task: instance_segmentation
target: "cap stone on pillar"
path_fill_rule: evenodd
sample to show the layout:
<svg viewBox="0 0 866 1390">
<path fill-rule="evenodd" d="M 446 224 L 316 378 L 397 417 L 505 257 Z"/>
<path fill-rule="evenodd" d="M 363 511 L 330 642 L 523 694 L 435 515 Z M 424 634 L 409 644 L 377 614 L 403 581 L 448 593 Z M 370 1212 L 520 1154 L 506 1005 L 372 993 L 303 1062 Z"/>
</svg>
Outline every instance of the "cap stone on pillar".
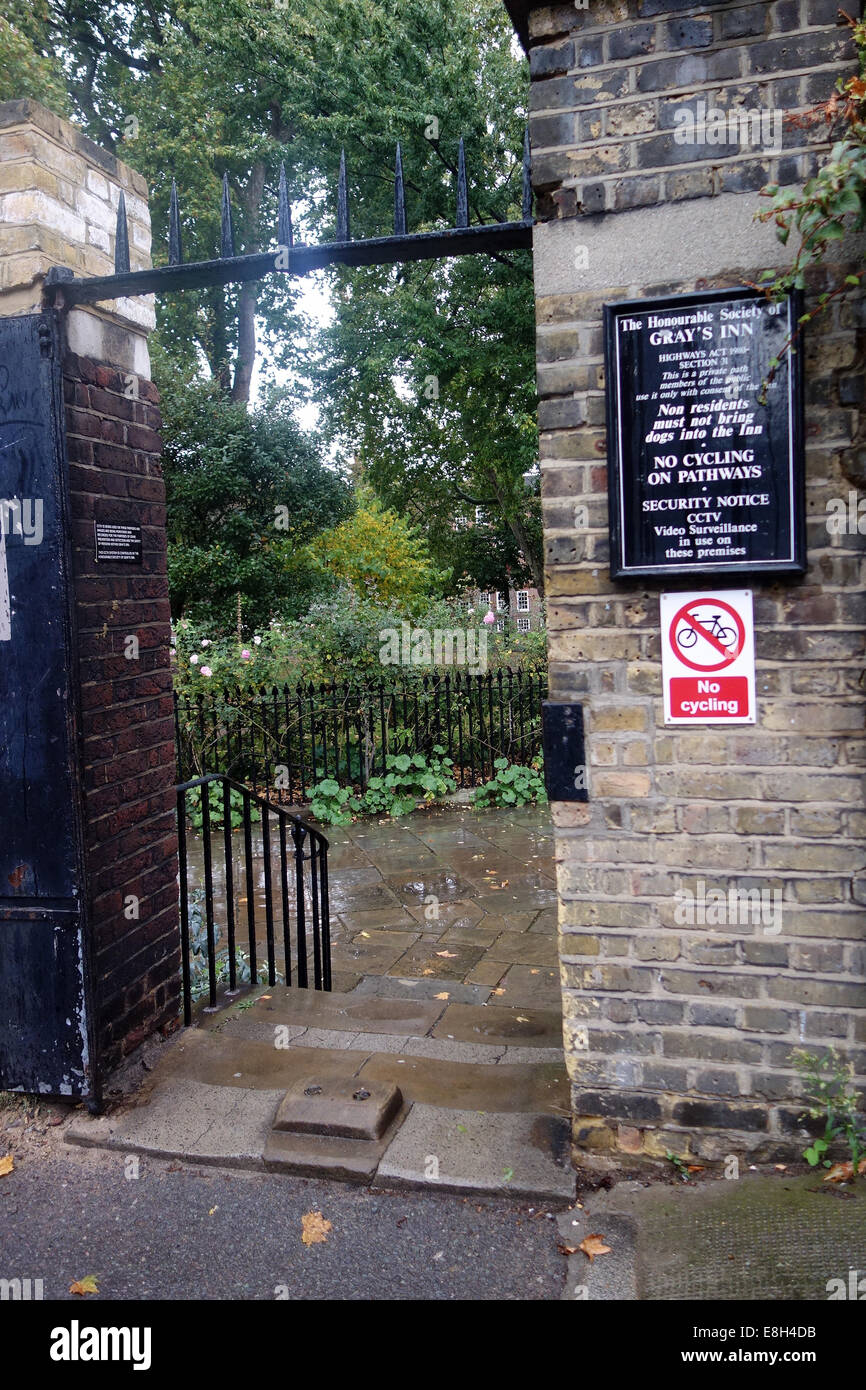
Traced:
<svg viewBox="0 0 866 1390">
<path fill-rule="evenodd" d="M 24 315 L 41 311 L 44 278 L 52 267 L 70 268 L 78 278 L 114 274 L 114 244 L 118 201 L 122 189 L 127 209 L 131 270 L 150 268 L 151 233 L 147 183 L 141 175 L 89 139 L 78 128 L 29 98 L 0 103 L 0 315 Z M 149 379 L 148 333 L 156 326 L 152 295 L 73 307 L 67 317 L 68 348 L 82 356 L 109 361 Z"/>
</svg>

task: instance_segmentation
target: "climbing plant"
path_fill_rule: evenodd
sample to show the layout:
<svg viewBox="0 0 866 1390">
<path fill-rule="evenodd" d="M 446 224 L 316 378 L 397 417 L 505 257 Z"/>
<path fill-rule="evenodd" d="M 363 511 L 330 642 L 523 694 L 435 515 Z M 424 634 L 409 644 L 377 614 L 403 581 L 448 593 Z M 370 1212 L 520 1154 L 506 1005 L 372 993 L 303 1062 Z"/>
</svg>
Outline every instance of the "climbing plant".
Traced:
<svg viewBox="0 0 866 1390">
<path fill-rule="evenodd" d="M 805 289 L 807 270 L 822 263 L 832 242 L 842 240 L 848 232 L 866 228 L 866 20 L 856 20 L 840 9 L 840 16 L 850 25 L 858 59 L 858 72 L 851 77 L 840 76 L 829 99 L 802 115 L 789 116 L 790 123 L 805 127 L 823 123 L 838 137 L 817 174 L 796 192 L 770 184 L 761 191 L 772 203 L 756 215 L 761 222 L 774 222 L 781 243 L 786 246 L 793 232 L 800 238 L 792 264 L 782 271 L 767 270 L 762 278 L 762 287 L 770 298 L 780 299 L 795 289 Z M 792 349 L 800 330 L 834 300 L 863 285 L 863 270 L 846 275 L 834 290 L 821 292 L 813 309 L 801 315 L 797 327 L 770 366 L 774 374 L 785 354 Z"/>
</svg>

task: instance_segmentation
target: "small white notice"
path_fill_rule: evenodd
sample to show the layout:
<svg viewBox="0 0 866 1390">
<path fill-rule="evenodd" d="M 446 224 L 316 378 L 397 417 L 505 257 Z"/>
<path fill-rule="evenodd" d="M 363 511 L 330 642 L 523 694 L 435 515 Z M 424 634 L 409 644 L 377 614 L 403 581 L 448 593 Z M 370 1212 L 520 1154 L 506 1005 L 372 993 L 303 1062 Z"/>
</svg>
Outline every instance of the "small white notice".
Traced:
<svg viewBox="0 0 866 1390">
<path fill-rule="evenodd" d="M 755 653 L 752 591 L 724 590 L 713 592 L 661 594 L 660 601 L 664 714 L 665 724 L 756 723 Z"/>
</svg>

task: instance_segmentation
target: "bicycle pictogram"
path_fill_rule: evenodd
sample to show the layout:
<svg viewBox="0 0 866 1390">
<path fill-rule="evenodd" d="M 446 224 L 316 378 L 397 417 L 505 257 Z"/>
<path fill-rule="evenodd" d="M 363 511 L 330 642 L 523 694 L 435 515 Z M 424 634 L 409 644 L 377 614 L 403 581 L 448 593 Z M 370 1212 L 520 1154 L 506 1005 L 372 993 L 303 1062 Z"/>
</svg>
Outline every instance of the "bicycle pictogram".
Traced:
<svg viewBox="0 0 866 1390">
<path fill-rule="evenodd" d="M 711 614 L 709 620 L 692 613 L 688 615 L 694 622 L 700 621 L 701 634 L 713 636 L 722 648 L 730 648 L 739 644 L 739 634 L 735 629 L 724 626 L 719 613 Z M 677 635 L 677 641 L 680 647 L 687 649 L 694 647 L 698 640 L 700 634 L 696 626 L 688 625 L 680 629 Z"/>
</svg>

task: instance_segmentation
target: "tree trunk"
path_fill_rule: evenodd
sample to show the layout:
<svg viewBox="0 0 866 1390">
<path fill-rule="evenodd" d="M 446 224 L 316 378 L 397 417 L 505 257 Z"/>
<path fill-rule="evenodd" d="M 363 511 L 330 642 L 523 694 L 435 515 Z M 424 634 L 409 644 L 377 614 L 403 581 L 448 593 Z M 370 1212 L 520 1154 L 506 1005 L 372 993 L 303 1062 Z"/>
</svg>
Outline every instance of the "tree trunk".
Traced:
<svg viewBox="0 0 866 1390">
<path fill-rule="evenodd" d="M 255 363 L 256 347 L 255 319 L 257 304 L 257 295 L 254 282 L 247 282 L 242 285 L 238 298 L 238 343 L 231 397 L 236 401 L 248 403 Z M 260 249 L 259 228 L 260 208 L 266 172 L 264 162 L 260 160 L 254 165 L 241 196 L 246 215 L 246 224 L 249 230 L 245 252 L 250 253 Z"/>
</svg>

